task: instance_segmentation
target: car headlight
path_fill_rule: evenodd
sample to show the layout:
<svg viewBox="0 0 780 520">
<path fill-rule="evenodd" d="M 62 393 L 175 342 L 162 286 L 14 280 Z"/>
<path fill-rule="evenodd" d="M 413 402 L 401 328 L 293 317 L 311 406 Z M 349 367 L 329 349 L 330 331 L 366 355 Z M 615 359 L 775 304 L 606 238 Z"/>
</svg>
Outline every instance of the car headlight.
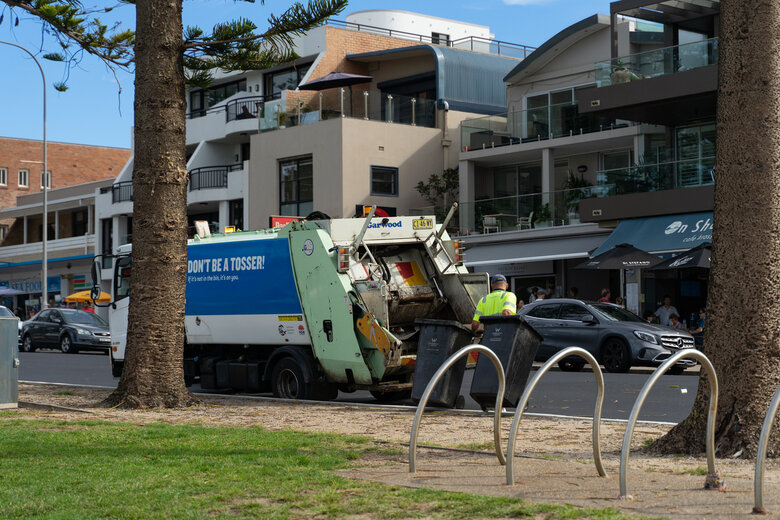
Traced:
<svg viewBox="0 0 780 520">
<path fill-rule="evenodd" d="M 642 331 L 635 330 L 634 335 L 641 340 L 650 343 L 655 344 L 659 344 L 657 337 L 652 334 Z"/>
<path fill-rule="evenodd" d="M 76 330 L 77 334 L 82 335 L 88 336 L 91 335 L 91 332 L 87 330 L 79 328 L 74 329 Z"/>
</svg>

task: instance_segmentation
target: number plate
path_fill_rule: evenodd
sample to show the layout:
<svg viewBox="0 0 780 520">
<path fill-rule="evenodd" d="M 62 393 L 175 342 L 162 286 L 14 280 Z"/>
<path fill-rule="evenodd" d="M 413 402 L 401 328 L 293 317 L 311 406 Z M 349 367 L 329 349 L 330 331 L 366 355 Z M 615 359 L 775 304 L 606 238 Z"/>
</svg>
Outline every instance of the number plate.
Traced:
<svg viewBox="0 0 780 520">
<path fill-rule="evenodd" d="M 433 229 L 433 219 L 414 219 L 413 222 L 413 230 Z"/>
</svg>

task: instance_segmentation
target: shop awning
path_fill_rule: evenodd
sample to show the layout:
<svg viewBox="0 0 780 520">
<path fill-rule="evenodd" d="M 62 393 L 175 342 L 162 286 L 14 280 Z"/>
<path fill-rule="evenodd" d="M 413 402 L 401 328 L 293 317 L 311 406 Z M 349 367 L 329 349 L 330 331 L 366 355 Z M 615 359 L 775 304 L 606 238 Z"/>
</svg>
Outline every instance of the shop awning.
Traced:
<svg viewBox="0 0 780 520">
<path fill-rule="evenodd" d="M 581 236 L 570 236 L 563 238 L 544 239 L 528 241 L 480 245 L 476 245 L 466 250 L 465 261 L 465 266 L 480 266 L 500 264 L 519 263 L 582 258 L 589 258 L 589 252 L 598 247 L 605 239 L 605 235 L 583 235 Z"/>
<path fill-rule="evenodd" d="M 705 242 L 712 242 L 713 212 L 702 212 L 621 221 L 613 232 L 591 256 L 596 256 L 605 252 L 622 243 L 628 243 L 639 249 L 654 254 L 677 252 L 688 250 Z"/>
</svg>

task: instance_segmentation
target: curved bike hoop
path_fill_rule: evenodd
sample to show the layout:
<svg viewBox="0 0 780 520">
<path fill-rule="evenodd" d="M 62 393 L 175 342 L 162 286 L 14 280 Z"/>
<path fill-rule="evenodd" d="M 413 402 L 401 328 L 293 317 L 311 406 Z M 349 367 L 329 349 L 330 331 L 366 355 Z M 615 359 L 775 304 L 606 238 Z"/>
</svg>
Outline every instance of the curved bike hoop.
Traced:
<svg viewBox="0 0 780 520">
<path fill-rule="evenodd" d="M 694 359 L 699 361 L 709 376 L 711 388 L 706 433 L 706 453 L 708 469 L 708 473 L 704 488 L 722 488 L 722 480 L 715 470 L 714 453 L 714 434 L 718 397 L 718 382 L 714 367 L 708 358 L 700 351 L 693 349 L 685 349 L 674 354 L 658 367 L 646 382 L 636 400 L 631 412 L 625 432 L 621 452 L 619 481 L 620 485 L 620 492 L 619 499 L 627 499 L 631 497 L 627 494 L 626 474 L 632 434 L 641 409 L 649 392 L 658 380 L 678 361 L 682 359 Z"/>
<path fill-rule="evenodd" d="M 416 450 L 419 428 L 424 410 L 431 393 L 441 377 L 450 368 L 461 358 L 472 352 L 478 352 L 487 356 L 492 362 L 497 371 L 499 387 L 496 399 L 494 421 L 494 442 L 496 451 L 500 464 L 504 465 L 506 462 L 501 447 L 501 416 L 502 406 L 505 390 L 505 376 L 503 367 L 497 355 L 487 347 L 480 345 L 471 345 L 462 348 L 450 356 L 435 373 L 426 387 L 416 411 L 411 432 L 409 451 L 409 471 L 413 474 L 416 470 Z"/>
<path fill-rule="evenodd" d="M 531 394 L 544 374 L 556 363 L 565 357 L 576 356 L 583 358 L 593 369 L 598 389 L 598 393 L 594 412 L 592 433 L 594 462 L 599 476 L 605 477 L 606 473 L 602 463 L 600 445 L 600 423 L 604 394 L 604 378 L 600 367 L 596 359 L 587 351 L 578 347 L 569 347 L 559 352 L 552 357 L 543 365 L 538 370 L 526 388 L 517 406 L 511 427 L 507 449 L 506 478 L 507 485 L 514 485 L 514 473 L 513 469 L 514 449 L 517 433 L 517 429 L 524 410 L 530 398 Z"/>
<path fill-rule="evenodd" d="M 780 388 L 778 388 L 771 401 L 766 415 L 763 424 L 760 436 L 755 468 L 754 485 L 754 504 L 753 513 L 762 514 L 766 513 L 763 502 L 763 489 L 764 467 L 769 438 L 774 420 L 776 414 L 780 405 Z"/>
</svg>

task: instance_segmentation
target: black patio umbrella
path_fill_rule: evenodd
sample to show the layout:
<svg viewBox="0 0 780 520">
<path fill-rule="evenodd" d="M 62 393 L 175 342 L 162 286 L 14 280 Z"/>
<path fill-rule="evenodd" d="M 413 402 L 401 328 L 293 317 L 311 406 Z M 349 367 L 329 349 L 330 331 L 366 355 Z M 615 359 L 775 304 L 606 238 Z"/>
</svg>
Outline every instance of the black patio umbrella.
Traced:
<svg viewBox="0 0 780 520">
<path fill-rule="evenodd" d="M 660 260 L 660 258 L 638 249 L 630 244 L 625 243 L 617 245 L 613 248 L 576 266 L 575 269 L 644 269 L 656 265 Z"/>
<path fill-rule="evenodd" d="M 711 243 L 705 242 L 685 252 L 668 259 L 657 264 L 650 269 L 654 270 L 682 269 L 687 268 L 710 268 L 711 260 Z"/>
<path fill-rule="evenodd" d="M 369 76 L 339 72 L 332 72 L 326 75 L 307 82 L 298 86 L 299 90 L 309 90 L 320 91 L 333 88 L 348 86 L 350 94 L 350 115 L 352 111 L 352 85 L 366 83 L 372 81 L 373 77 Z"/>
</svg>

